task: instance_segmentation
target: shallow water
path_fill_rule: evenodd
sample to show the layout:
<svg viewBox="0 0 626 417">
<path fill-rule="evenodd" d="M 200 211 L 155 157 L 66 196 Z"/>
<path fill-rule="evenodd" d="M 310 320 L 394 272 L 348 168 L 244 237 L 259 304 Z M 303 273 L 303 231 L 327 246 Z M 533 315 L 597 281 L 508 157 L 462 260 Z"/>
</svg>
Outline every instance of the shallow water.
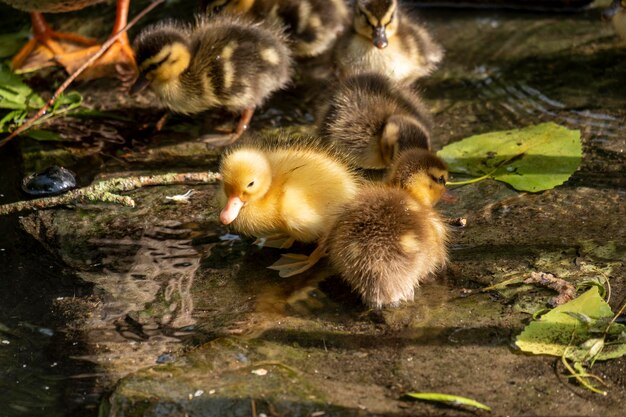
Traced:
<svg viewBox="0 0 626 417">
<path fill-rule="evenodd" d="M 626 49 L 619 45 L 610 28 L 599 21 L 599 8 L 573 15 L 490 11 L 426 10 L 421 14 L 448 52 L 444 66 L 419 86 L 435 113 L 435 148 L 473 134 L 553 121 L 582 131 L 585 154 L 581 169 L 556 193 L 521 195 L 503 185 L 491 182 L 456 190 L 461 203 L 441 209 L 450 216 L 468 216 L 473 228 L 455 232 L 451 249 L 453 267 L 444 280 L 422 286 L 416 298 L 424 301 L 377 313 L 367 310 L 323 265 L 287 282 L 265 268 L 279 257 L 276 251 L 252 246 L 250 240 L 227 235 L 228 229 L 217 223 L 214 185 L 197 187 L 189 205 L 167 204 L 165 197 L 185 193 L 190 187 L 179 186 L 140 190 L 131 194 L 141 203 L 136 210 L 104 206 L 56 210 L 46 214 L 9 218 L 0 218 L 0 368 L 4 369 L 0 385 L 0 416 L 95 416 L 104 395 L 110 393 L 119 379 L 156 364 L 186 362 L 185 353 L 219 338 L 238 337 L 231 363 L 252 364 L 251 354 L 238 345 L 252 339 L 264 344 L 260 350 L 270 356 L 284 347 L 304 347 L 311 356 L 330 351 L 334 368 L 325 375 L 331 380 L 354 376 L 380 383 L 388 398 L 400 392 L 423 371 L 417 364 L 429 349 L 458 348 L 462 358 L 474 364 L 475 348 L 507 349 L 520 316 L 497 298 L 465 298 L 461 288 L 486 284 L 500 273 L 535 266 L 568 270 L 571 258 L 581 259 L 608 276 L 623 270 L 621 237 L 626 234 L 615 212 L 606 220 L 612 227 L 607 235 L 604 222 L 583 206 L 585 192 L 602 208 L 622 208 L 626 191 L 624 171 L 626 101 Z M 70 160 L 86 185 L 93 177 L 185 167 L 217 167 L 209 151 L 187 142 L 203 125 L 174 117 L 169 131 L 154 134 L 118 121 L 82 123 L 77 135 L 84 153 L 76 152 Z M 254 118 L 253 128 L 311 124 L 316 85 L 279 95 Z M 18 189 L 21 176 L 56 155 L 37 144 L 0 149 L 3 178 L 0 187 L 1 203 L 23 198 Z M 83 85 L 84 91 L 114 108 L 119 98 L 141 121 L 155 121 L 160 115 L 146 109 L 149 97 L 130 101 L 119 93 L 113 98 L 101 89 Z M 432 367 L 441 367 L 442 379 L 433 383 L 435 388 L 453 384 L 444 355 L 435 355 Z M 559 221 L 574 212 L 586 225 L 561 225 Z M 394 375 L 385 373 L 396 361 L 411 364 Z M 394 404 L 387 415 L 407 415 Z M 614 284 L 617 296 L 624 295 L 623 282 Z M 67 135 L 72 133 L 63 122 L 55 122 Z M 533 215 L 547 220 L 535 227 Z M 248 402 L 234 408 L 247 413 Z M 372 372 L 361 370 L 360 359 Z M 166 407 L 155 415 L 169 415 Z M 519 224 L 510 226 L 511 215 Z"/>
</svg>

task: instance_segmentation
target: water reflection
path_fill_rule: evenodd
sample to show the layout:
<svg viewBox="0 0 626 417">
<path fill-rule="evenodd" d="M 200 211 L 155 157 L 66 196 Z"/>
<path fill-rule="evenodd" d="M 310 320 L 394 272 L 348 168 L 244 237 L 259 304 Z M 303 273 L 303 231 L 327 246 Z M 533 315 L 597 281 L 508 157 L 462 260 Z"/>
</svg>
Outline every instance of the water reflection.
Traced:
<svg viewBox="0 0 626 417">
<path fill-rule="evenodd" d="M 120 239 L 101 238 L 89 240 L 89 244 L 95 247 L 99 260 L 93 271 L 78 273 L 86 281 L 94 283 L 102 301 L 91 318 L 86 338 L 96 348 L 93 354 L 81 357 L 99 364 L 119 376 L 147 366 L 153 365 L 164 352 L 176 349 L 181 337 L 189 334 L 196 321 L 193 316 L 194 304 L 191 292 L 196 272 L 200 265 L 201 255 L 192 244 L 192 231 L 178 222 L 170 221 L 146 228 L 138 238 L 125 237 Z"/>
</svg>

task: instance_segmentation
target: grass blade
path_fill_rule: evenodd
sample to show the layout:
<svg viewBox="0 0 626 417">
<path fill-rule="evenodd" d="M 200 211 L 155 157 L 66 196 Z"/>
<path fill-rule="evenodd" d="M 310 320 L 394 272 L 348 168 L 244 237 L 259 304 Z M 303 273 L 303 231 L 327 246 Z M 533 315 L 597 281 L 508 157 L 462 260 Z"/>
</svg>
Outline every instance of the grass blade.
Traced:
<svg viewBox="0 0 626 417">
<path fill-rule="evenodd" d="M 435 393 L 423 393 L 407 393 L 406 395 L 412 398 L 420 400 L 439 402 L 447 403 L 451 403 L 454 405 L 461 405 L 468 406 L 488 411 L 492 411 L 490 407 L 471 399 L 465 397 L 447 394 Z"/>
</svg>

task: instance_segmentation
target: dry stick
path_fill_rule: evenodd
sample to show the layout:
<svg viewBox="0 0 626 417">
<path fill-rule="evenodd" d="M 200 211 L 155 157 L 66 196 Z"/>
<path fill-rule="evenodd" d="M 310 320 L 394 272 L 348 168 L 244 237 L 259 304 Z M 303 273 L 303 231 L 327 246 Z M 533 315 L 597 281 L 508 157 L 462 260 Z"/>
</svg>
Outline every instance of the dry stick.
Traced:
<svg viewBox="0 0 626 417">
<path fill-rule="evenodd" d="M 172 173 L 160 175 L 127 177 L 104 180 L 86 187 L 70 191 L 62 195 L 0 205 L 0 216 L 26 210 L 47 208 L 76 203 L 98 202 L 115 203 L 131 207 L 135 207 L 135 201 L 130 197 L 120 195 L 116 193 L 134 190 L 146 186 L 182 184 L 205 184 L 212 183 L 221 179 L 220 174 L 211 172 L 200 172 L 196 173 Z"/>
<path fill-rule="evenodd" d="M 32 126 L 37 120 L 43 116 L 59 97 L 79 75 L 106 52 L 109 48 L 122 34 L 126 32 L 138 22 L 143 17 L 157 6 L 166 0 L 155 0 L 144 9 L 123 28 L 102 44 L 101 48 L 78 69 L 72 74 L 68 78 L 54 93 L 48 102 L 33 116 L 15 130 L 7 137 L 0 141 L 0 147 L 4 146 L 10 141 Z"/>
<path fill-rule="evenodd" d="M 549 302 L 550 306 L 553 307 L 563 304 L 575 298 L 576 296 L 576 288 L 569 282 L 556 277 L 552 274 L 541 272 L 531 272 L 530 277 L 522 281 L 526 284 L 537 284 L 556 291 L 558 295 L 552 298 Z"/>
</svg>

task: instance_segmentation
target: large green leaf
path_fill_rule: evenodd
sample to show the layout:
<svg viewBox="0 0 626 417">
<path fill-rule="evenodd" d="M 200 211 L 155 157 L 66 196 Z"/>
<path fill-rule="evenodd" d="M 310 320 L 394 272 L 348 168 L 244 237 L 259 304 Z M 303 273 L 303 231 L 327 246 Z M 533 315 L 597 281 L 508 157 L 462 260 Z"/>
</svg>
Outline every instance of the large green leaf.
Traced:
<svg viewBox="0 0 626 417">
<path fill-rule="evenodd" d="M 551 122 L 519 129 L 495 132 L 472 136 L 446 146 L 437 154 L 447 162 L 451 172 L 491 178 L 508 183 L 518 190 L 536 192 L 553 188 L 565 182 L 577 169 L 581 161 L 582 151 L 579 131 L 568 129 Z"/>
<path fill-rule="evenodd" d="M 554 308 L 536 321 L 531 322 L 517 338 L 516 344 L 521 350 L 535 354 L 542 354 L 563 357 L 580 362 L 588 360 L 605 360 L 620 357 L 626 354 L 626 326 L 620 324 L 612 323 L 613 313 L 609 305 L 600 297 L 598 288 L 594 286 L 580 296 L 569 302 Z"/>
</svg>

